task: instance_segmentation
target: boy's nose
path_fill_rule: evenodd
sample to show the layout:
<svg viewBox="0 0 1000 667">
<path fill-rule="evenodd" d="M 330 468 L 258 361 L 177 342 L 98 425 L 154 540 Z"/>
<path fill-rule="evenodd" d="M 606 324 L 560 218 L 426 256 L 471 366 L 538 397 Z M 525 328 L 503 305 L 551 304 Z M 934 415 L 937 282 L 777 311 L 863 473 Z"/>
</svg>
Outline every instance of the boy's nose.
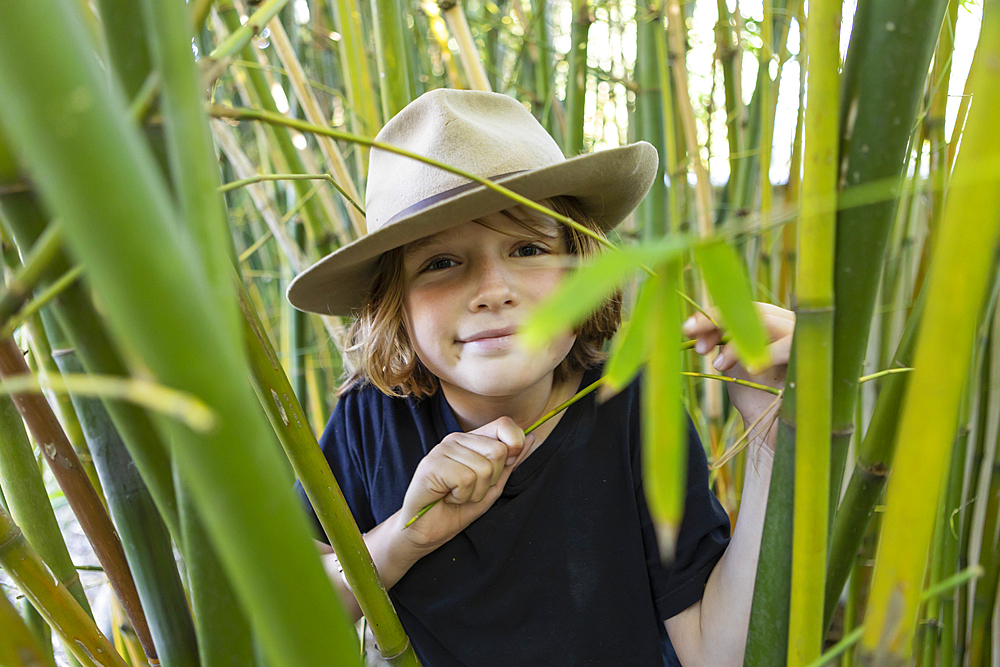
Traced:
<svg viewBox="0 0 1000 667">
<path fill-rule="evenodd" d="M 474 274 L 475 287 L 471 295 L 468 308 L 473 311 L 486 310 L 495 310 L 507 306 L 515 306 L 518 302 L 518 297 L 511 284 L 511 277 L 508 273 L 498 262 L 487 260 L 479 263 Z"/>
</svg>

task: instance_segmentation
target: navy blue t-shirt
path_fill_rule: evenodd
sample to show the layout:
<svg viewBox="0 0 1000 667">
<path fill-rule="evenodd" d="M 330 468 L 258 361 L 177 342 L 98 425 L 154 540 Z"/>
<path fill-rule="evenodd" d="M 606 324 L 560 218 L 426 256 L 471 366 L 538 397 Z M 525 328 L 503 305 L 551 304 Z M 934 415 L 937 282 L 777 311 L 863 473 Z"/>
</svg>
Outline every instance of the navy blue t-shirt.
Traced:
<svg viewBox="0 0 1000 667">
<path fill-rule="evenodd" d="M 393 603 L 424 667 L 511 665 L 664 665 L 663 622 L 701 599 L 708 576 L 729 542 L 729 518 L 708 487 L 706 457 L 690 421 L 686 504 L 673 563 L 662 565 L 641 484 L 639 381 L 600 406 L 592 394 L 571 406 L 545 441 L 512 473 L 500 498 L 483 515 L 445 545 L 418 561 L 389 592 Z M 355 387 L 341 397 L 319 443 L 363 533 L 397 512 L 419 461 L 449 433 L 462 430 L 441 392 L 423 400 L 387 397 L 372 386 Z M 590 369 L 580 385 L 585 386 L 600 377 L 600 369 Z M 309 507 L 300 485 L 296 489 Z"/>
</svg>

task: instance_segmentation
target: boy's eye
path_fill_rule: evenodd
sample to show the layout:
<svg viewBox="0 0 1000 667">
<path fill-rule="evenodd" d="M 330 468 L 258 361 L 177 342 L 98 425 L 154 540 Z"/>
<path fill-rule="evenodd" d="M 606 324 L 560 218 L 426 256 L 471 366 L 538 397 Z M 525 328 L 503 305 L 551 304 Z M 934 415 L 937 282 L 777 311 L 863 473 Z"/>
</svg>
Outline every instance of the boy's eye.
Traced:
<svg viewBox="0 0 1000 667">
<path fill-rule="evenodd" d="M 518 247 L 515 251 L 515 255 L 521 257 L 527 257 L 545 254 L 546 250 L 540 245 L 532 243 L 529 243 Z"/>
<path fill-rule="evenodd" d="M 445 269 L 455 265 L 455 261 L 449 258 L 439 257 L 432 260 L 426 264 L 421 272 L 428 271 L 432 271 Z"/>
</svg>

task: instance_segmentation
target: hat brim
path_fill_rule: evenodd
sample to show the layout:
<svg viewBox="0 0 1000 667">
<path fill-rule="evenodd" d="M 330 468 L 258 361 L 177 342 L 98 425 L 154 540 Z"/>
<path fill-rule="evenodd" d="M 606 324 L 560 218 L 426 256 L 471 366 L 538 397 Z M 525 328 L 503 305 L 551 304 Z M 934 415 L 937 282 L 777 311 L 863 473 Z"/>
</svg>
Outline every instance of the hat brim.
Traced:
<svg viewBox="0 0 1000 667">
<path fill-rule="evenodd" d="M 384 252 L 464 223 L 511 207 L 515 202 L 505 195 L 481 185 L 461 192 L 399 219 L 336 250 L 303 271 L 289 285 L 285 296 L 296 309 L 325 315 L 348 316 L 361 307 L 369 289 L 378 257 Z M 646 141 L 578 156 L 550 166 L 514 174 L 494 181 L 533 201 L 559 196 L 574 196 L 587 213 L 605 230 L 611 229 L 625 218 L 644 198 L 656 175 L 658 159 L 655 148 Z"/>
</svg>

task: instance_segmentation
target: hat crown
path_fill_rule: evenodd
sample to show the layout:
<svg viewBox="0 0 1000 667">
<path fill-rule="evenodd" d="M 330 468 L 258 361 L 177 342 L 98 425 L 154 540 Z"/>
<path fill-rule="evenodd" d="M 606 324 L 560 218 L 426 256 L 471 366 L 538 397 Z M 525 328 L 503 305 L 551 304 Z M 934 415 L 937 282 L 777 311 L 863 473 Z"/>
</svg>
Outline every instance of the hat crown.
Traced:
<svg viewBox="0 0 1000 667">
<path fill-rule="evenodd" d="M 405 149 L 485 178 L 548 166 L 565 160 L 555 141 L 522 104 L 504 94 L 448 89 L 439 89 L 424 94 L 391 119 L 376 136 L 376 140 Z M 402 211 L 440 193 L 468 184 L 468 179 L 420 161 L 383 150 L 373 149 L 370 154 L 366 196 L 366 219 L 369 233 L 383 227 Z"/>
</svg>

